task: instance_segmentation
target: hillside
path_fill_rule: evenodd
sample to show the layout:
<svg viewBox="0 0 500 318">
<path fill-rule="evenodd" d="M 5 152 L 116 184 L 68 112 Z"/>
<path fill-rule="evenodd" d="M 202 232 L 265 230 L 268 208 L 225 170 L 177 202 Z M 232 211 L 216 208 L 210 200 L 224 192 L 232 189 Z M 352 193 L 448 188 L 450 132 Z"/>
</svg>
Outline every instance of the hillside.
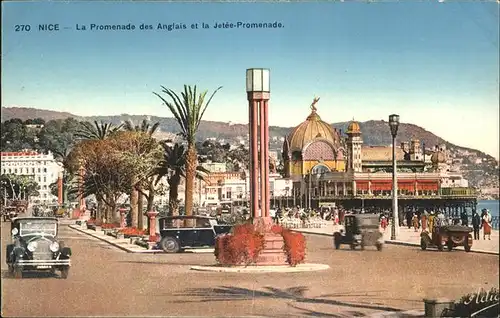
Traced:
<svg viewBox="0 0 500 318">
<path fill-rule="evenodd" d="M 408 141 L 412 138 L 419 139 L 428 151 L 436 145 L 444 143 L 450 151 L 454 162 L 471 185 L 482 189 L 486 192 L 493 190 L 498 191 L 499 183 L 499 169 L 498 162 L 495 158 L 480 151 L 452 144 L 419 126 L 412 124 L 402 123 L 398 133 L 398 141 Z M 116 125 L 131 119 L 135 124 L 139 124 L 144 118 L 160 124 L 160 131 L 164 133 L 177 133 L 179 128 L 174 118 L 143 115 L 132 115 L 124 114 L 112 116 L 96 116 L 86 117 L 76 116 L 70 113 L 18 107 L 8 108 L 1 107 L 1 121 L 17 118 L 24 120 L 39 118 L 46 121 L 71 117 L 84 121 L 99 121 L 110 122 Z M 214 121 L 203 121 L 200 125 L 198 136 L 200 140 L 212 137 L 223 139 L 227 142 L 236 141 L 237 137 L 246 138 L 248 131 L 248 125 L 227 123 Z M 365 145 L 388 145 L 392 142 L 387 122 L 372 120 L 360 123 L 363 139 Z M 293 127 L 282 127 L 270 126 L 270 137 L 277 137 L 277 140 L 270 142 L 271 150 L 280 150 L 282 145 L 279 139 L 289 134 Z M 346 131 L 348 122 L 332 123 L 335 128 Z"/>
<path fill-rule="evenodd" d="M 159 122 L 161 131 L 166 132 L 178 132 L 178 126 L 173 117 L 162 117 L 143 115 L 132 115 L 124 114 L 112 116 L 102 116 L 80 117 L 67 112 L 61 112 L 29 108 L 14 107 L 10 108 L 1 107 L 1 120 L 4 121 L 13 118 L 19 118 L 23 120 L 38 118 L 46 120 L 61 119 L 73 117 L 79 120 L 94 121 L 101 121 L 110 122 L 114 124 L 119 124 L 124 121 L 131 120 L 136 124 L 146 118 L 150 119 L 153 122 Z M 399 127 L 398 140 L 409 140 L 412 138 L 416 138 L 426 145 L 427 149 L 431 148 L 438 144 L 446 143 L 448 148 L 452 148 L 480 153 L 483 156 L 489 156 L 477 150 L 458 146 L 448 142 L 440 137 L 416 125 L 404 123 Z M 209 137 L 215 137 L 223 139 L 233 139 L 239 136 L 246 136 L 248 132 L 248 125 L 238 124 L 231 124 L 222 122 L 210 121 L 203 121 L 200 126 L 199 135 L 198 137 L 203 140 Z M 368 145 L 388 145 L 392 142 L 388 126 L 386 122 L 372 120 L 360 123 L 361 129 L 363 133 L 363 142 Z M 290 133 L 293 127 L 284 127 L 270 126 L 270 137 L 282 137 Z M 331 124 L 336 128 L 345 131 L 349 122 L 339 122 Z"/>
</svg>

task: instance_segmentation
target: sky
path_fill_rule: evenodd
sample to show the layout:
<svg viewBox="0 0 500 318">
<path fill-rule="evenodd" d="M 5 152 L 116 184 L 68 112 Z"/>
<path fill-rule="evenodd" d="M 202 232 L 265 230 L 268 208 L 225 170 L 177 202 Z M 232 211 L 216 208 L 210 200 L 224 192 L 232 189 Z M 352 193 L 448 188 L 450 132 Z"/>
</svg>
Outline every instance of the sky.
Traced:
<svg viewBox="0 0 500 318">
<path fill-rule="evenodd" d="M 499 159 L 499 5 L 497 1 L 408 1 L 403 3 L 394 1 L 349 2 L 345 2 L 255 3 L 200 2 L 194 3 L 148 2 L 62 1 L 2 2 L 2 107 L 27 107 L 70 112 L 79 116 L 131 114 L 170 117 L 169 111 L 155 94 L 164 86 L 180 92 L 184 84 L 197 85 L 198 89 L 212 91 L 221 85 L 203 119 L 237 123 L 248 123 L 248 105 L 245 87 L 245 70 L 254 67 L 269 68 L 271 76 L 270 125 L 292 127 L 306 119 L 314 97 L 321 97 L 316 106 L 322 119 L 327 122 L 385 120 L 393 113 L 399 114 L 402 122 L 416 124 L 455 144 L 481 150 Z M 275 22 L 283 24 L 281 28 L 214 28 L 214 23 L 245 23 Z M 135 30 L 90 30 L 91 25 L 135 25 Z M 158 28 L 158 24 L 185 24 L 187 29 L 167 30 Z M 42 31 L 39 24 L 59 24 L 59 30 Z M 152 25 L 152 30 L 140 29 L 141 25 Z"/>
</svg>

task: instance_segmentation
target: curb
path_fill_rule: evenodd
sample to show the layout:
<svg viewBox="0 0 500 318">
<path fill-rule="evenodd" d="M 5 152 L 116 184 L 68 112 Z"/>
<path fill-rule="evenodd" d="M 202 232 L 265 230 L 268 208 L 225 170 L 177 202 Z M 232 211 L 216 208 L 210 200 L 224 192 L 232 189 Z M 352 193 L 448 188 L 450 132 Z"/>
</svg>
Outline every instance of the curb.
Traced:
<svg viewBox="0 0 500 318">
<path fill-rule="evenodd" d="M 155 250 L 134 250 L 121 245 L 106 239 L 94 234 L 86 232 L 83 230 L 74 225 L 68 225 L 69 228 L 79 231 L 79 232 L 100 240 L 105 242 L 111 245 L 129 253 L 143 253 L 141 254 L 147 253 L 151 254 L 158 253 L 163 253 L 163 251 Z"/>
<path fill-rule="evenodd" d="M 107 243 L 124 251 L 128 253 L 145 254 L 166 254 L 162 250 L 158 250 L 136 249 L 131 249 L 106 239 L 100 236 L 94 234 L 86 232 L 82 229 L 72 224 L 67 226 L 70 228 L 79 231 L 79 232 L 97 239 Z M 214 253 L 214 248 L 200 249 L 192 248 L 194 249 L 186 249 L 183 253 L 196 253 L 200 254 L 207 253 Z"/>
<path fill-rule="evenodd" d="M 205 266 L 193 266 L 189 269 L 197 271 L 213 272 L 234 273 L 283 273 L 306 272 L 324 270 L 330 269 L 330 266 L 323 264 L 300 264 L 294 267 L 288 265 L 266 266 L 240 266 L 226 267 L 217 265 Z"/>
<path fill-rule="evenodd" d="M 385 312 L 377 313 L 367 316 L 370 317 L 376 318 L 389 317 L 395 317 L 393 318 L 400 317 L 425 317 L 425 311 L 413 310 L 409 310 L 411 311 L 393 312 Z"/>
<path fill-rule="evenodd" d="M 402 241 L 394 240 L 396 241 L 387 240 L 386 239 L 385 244 L 399 245 L 404 246 L 413 246 L 420 247 L 420 244 L 416 243 Z M 333 237 L 333 235 L 334 234 L 313 232 L 309 231 L 295 230 L 295 231 L 310 235 L 316 235 Z M 469 253 L 474 253 L 483 254 L 494 255 L 498 256 L 499 252 L 488 251 L 484 250 L 476 250 L 472 249 Z"/>
</svg>

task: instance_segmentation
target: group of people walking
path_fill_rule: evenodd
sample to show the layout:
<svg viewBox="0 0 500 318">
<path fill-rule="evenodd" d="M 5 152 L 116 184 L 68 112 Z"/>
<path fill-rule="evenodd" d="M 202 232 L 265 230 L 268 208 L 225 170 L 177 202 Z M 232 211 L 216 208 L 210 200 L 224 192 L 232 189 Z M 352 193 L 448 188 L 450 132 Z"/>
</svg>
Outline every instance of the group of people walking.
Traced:
<svg viewBox="0 0 500 318">
<path fill-rule="evenodd" d="M 438 211 L 436 215 L 433 211 L 429 212 L 425 211 L 419 215 L 415 212 L 406 214 L 406 224 L 410 230 L 412 227 L 416 233 L 420 228 L 424 231 L 428 230 L 429 232 L 433 232 L 434 228 L 439 226 L 459 224 L 464 226 L 468 226 L 468 219 L 466 214 L 462 215 L 461 216 L 460 220 L 449 217 L 447 219 L 442 211 Z M 491 241 L 492 221 L 492 217 L 490 211 L 487 209 L 482 209 L 480 216 L 476 210 L 474 213 L 472 219 L 472 225 L 474 233 L 474 240 L 480 240 L 480 230 L 483 229 L 483 240 L 486 240 L 486 236 Z M 380 225 L 384 231 L 388 225 L 388 218 L 382 213 L 380 220 Z"/>
<path fill-rule="evenodd" d="M 483 240 L 486 240 L 486 236 L 488 236 L 488 239 L 491 240 L 492 221 L 492 217 L 490 211 L 486 209 L 483 209 L 480 217 L 476 210 L 473 216 L 472 221 L 473 228 L 474 232 L 474 239 L 479 240 L 480 238 L 480 228 L 484 229 L 483 230 Z"/>
</svg>

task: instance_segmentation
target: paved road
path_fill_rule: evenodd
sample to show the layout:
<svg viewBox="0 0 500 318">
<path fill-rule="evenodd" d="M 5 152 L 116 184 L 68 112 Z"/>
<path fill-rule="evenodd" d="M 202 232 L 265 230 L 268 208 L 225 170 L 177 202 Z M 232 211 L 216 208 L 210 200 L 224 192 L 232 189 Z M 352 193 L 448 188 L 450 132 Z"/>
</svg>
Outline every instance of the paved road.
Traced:
<svg viewBox="0 0 500 318">
<path fill-rule="evenodd" d="M 155 255 L 128 254 L 61 225 L 60 235 L 73 250 L 73 265 L 67 280 L 48 275 L 32 274 L 20 280 L 9 277 L 3 259 L 6 241 L 10 240 L 8 224 L 2 224 L 2 316 L 114 316 L 271 316 L 275 317 L 324 315 L 330 317 L 351 317 L 386 310 L 400 310 L 423 309 L 422 298 L 436 296 L 456 298 L 479 287 L 498 286 L 498 256 L 473 254 L 456 251 L 451 252 L 423 251 L 413 247 L 387 246 L 384 251 L 368 250 L 364 251 L 332 250 L 330 237 L 308 236 L 308 262 L 329 264 L 331 269 L 326 271 L 302 273 L 255 274 L 194 272 L 189 270 L 190 265 L 207 265 L 215 262 L 212 254 L 197 254 Z"/>
</svg>

